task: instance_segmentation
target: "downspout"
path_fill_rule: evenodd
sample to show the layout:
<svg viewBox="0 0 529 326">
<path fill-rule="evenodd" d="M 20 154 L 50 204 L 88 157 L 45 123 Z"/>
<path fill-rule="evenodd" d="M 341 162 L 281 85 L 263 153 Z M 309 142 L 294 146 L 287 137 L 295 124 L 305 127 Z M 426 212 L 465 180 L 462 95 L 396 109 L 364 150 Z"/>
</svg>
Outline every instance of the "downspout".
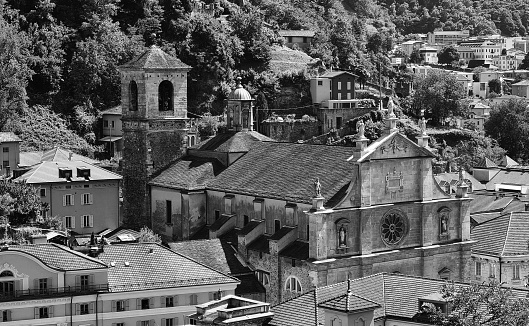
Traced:
<svg viewBox="0 0 529 326">
<path fill-rule="evenodd" d="M 99 292 L 97 292 L 96 295 L 95 309 L 96 317 L 96 326 L 98 326 L 99 322 L 98 317 L 98 302 Z"/>
<path fill-rule="evenodd" d="M 73 293 L 71 294 L 70 309 L 70 325 L 73 325 Z"/>
</svg>

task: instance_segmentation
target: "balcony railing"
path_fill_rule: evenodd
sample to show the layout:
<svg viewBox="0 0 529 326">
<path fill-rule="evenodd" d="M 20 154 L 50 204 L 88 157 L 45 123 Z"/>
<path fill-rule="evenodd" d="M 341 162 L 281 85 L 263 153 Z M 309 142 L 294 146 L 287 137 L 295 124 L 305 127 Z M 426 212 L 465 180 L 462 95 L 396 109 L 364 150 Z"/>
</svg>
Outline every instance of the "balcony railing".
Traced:
<svg viewBox="0 0 529 326">
<path fill-rule="evenodd" d="M 0 302 L 21 300 L 25 300 L 34 298 L 53 297 L 57 297 L 75 295 L 83 295 L 90 294 L 98 292 L 108 292 L 109 288 L 108 284 L 92 284 L 94 285 L 78 286 L 73 286 L 39 289 L 18 290 L 14 291 L 0 293 Z"/>
</svg>

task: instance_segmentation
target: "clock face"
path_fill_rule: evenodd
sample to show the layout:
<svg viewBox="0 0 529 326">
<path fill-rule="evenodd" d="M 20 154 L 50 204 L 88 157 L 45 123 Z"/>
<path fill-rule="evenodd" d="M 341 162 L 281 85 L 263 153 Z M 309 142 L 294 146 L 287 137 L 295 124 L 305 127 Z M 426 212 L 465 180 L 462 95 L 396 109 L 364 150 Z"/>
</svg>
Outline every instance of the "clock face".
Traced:
<svg viewBox="0 0 529 326">
<path fill-rule="evenodd" d="M 386 244 L 391 245 L 395 245 L 399 243 L 404 237 L 406 233 L 407 227 L 406 223 L 406 219 L 402 212 L 394 210 L 385 214 L 381 221 L 381 235 L 382 239 Z"/>
</svg>

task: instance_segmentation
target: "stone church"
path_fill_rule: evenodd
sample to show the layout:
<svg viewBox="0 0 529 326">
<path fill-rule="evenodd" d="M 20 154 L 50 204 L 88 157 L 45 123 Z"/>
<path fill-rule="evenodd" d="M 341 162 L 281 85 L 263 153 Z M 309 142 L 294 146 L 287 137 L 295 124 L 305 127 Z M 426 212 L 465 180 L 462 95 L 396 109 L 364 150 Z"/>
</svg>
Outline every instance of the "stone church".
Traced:
<svg viewBox="0 0 529 326">
<path fill-rule="evenodd" d="M 456 194 L 445 193 L 436 183 L 432 171 L 432 153 L 428 147 L 428 136 L 424 134 L 414 142 L 398 132 L 396 125 L 397 119 L 390 109 L 386 119 L 387 129 L 379 139 L 368 145 L 361 125 L 355 147 L 346 147 L 274 142 L 254 130 L 253 98 L 240 82 L 227 99 L 227 131 L 191 148 L 186 143 L 185 96 L 186 75 L 190 68 L 156 48 L 152 49 L 122 68 L 124 132 L 125 144 L 125 201 L 127 218 L 149 217 L 154 231 L 168 241 L 220 238 L 237 250 L 238 259 L 251 268 L 267 292 L 267 301 L 275 304 L 320 286 L 382 272 L 390 272 L 461 281 L 469 278 L 470 236 L 469 200 L 465 183 L 461 182 Z"/>
</svg>

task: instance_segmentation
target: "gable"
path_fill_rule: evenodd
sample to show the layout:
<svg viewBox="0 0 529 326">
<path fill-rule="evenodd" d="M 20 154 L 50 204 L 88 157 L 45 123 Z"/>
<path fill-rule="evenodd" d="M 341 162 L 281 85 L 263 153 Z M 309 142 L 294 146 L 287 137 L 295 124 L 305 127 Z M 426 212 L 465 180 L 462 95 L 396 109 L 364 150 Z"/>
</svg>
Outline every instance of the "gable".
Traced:
<svg viewBox="0 0 529 326">
<path fill-rule="evenodd" d="M 361 162 L 369 160 L 379 160 L 386 159 L 405 158 L 428 157 L 434 157 L 434 154 L 429 150 L 423 147 L 421 147 L 411 140 L 397 132 L 395 132 L 380 138 L 367 147 L 364 154 L 356 162 Z M 349 160 L 354 159 L 352 156 Z"/>
</svg>

